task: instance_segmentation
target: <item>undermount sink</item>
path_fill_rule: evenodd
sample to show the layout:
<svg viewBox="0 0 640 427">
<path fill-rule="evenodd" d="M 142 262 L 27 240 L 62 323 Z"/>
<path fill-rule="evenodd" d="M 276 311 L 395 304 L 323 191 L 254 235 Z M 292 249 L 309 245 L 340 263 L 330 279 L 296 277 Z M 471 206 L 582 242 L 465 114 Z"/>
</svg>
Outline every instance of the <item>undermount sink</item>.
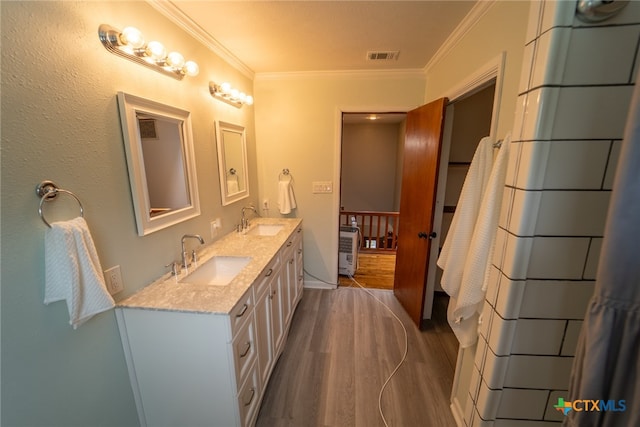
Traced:
<svg viewBox="0 0 640 427">
<path fill-rule="evenodd" d="M 246 232 L 250 235 L 267 236 L 274 236 L 282 230 L 284 226 L 283 224 L 258 224 L 253 227 Z"/>
<path fill-rule="evenodd" d="M 191 273 L 180 280 L 180 283 L 187 283 L 217 286 L 224 286 L 230 283 L 250 261 L 252 257 L 230 256 L 215 256 L 210 259 L 198 267 Z"/>
</svg>

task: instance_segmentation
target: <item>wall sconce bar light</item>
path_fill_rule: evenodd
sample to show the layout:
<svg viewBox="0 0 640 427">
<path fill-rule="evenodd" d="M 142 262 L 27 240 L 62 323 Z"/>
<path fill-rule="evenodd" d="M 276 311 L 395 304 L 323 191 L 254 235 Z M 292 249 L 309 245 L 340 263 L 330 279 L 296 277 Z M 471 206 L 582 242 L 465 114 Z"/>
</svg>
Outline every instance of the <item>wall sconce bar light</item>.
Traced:
<svg viewBox="0 0 640 427">
<path fill-rule="evenodd" d="M 253 97 L 237 90 L 237 89 L 232 88 L 230 84 L 225 82 L 219 85 L 213 82 L 209 82 L 209 89 L 212 96 L 217 99 L 232 105 L 240 109 L 244 105 L 253 105 Z"/>
<path fill-rule="evenodd" d="M 161 73 L 177 79 L 182 80 L 185 75 L 194 76 L 199 73 L 199 66 L 193 61 L 185 61 L 184 57 L 178 52 L 167 52 L 163 45 L 157 41 L 151 41 L 146 43 L 140 31 L 133 27 L 127 27 L 121 31 L 106 24 L 101 24 L 98 31 L 100 40 L 106 49 L 112 53 L 153 69 Z"/>
</svg>

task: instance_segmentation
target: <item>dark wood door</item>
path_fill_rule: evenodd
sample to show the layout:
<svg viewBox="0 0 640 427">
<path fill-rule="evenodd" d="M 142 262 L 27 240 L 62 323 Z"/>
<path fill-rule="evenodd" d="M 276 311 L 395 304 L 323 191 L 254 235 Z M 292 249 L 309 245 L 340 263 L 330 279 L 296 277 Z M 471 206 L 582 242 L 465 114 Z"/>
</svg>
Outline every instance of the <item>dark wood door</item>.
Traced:
<svg viewBox="0 0 640 427">
<path fill-rule="evenodd" d="M 431 239 L 429 238 L 433 228 L 433 217 L 445 111 L 447 99 L 442 98 L 407 113 L 400 205 L 400 214 L 398 236 L 398 244 L 394 282 L 394 294 L 419 328 L 422 318 Z"/>
</svg>

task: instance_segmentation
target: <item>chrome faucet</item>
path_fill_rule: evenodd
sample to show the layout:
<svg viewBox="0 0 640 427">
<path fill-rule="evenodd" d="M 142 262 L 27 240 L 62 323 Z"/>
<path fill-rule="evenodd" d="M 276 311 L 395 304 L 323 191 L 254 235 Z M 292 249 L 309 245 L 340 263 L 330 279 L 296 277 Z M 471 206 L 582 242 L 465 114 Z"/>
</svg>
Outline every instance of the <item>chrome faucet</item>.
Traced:
<svg viewBox="0 0 640 427">
<path fill-rule="evenodd" d="M 246 230 L 249 226 L 249 221 L 245 216 L 245 210 L 250 210 L 254 212 L 256 216 L 260 216 L 259 215 L 255 207 L 251 205 L 252 206 L 243 207 L 241 211 L 242 215 L 241 222 L 241 226 L 242 230 Z"/>
<path fill-rule="evenodd" d="M 185 248 L 185 239 L 189 238 L 193 238 L 199 240 L 200 244 L 204 244 L 205 243 L 203 239 L 200 235 L 194 234 L 186 234 L 182 236 L 181 243 L 181 251 L 182 265 L 181 263 L 182 268 L 188 268 L 191 264 L 191 263 L 187 261 L 187 252 Z"/>
</svg>

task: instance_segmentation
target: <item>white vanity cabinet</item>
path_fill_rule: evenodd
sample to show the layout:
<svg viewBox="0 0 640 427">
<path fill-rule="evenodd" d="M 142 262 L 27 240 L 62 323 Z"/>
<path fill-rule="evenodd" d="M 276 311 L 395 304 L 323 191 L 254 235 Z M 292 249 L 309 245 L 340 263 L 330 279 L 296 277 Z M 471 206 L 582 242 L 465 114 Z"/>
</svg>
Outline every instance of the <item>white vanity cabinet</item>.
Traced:
<svg viewBox="0 0 640 427">
<path fill-rule="evenodd" d="M 174 279 L 171 283 L 163 283 L 152 289 L 143 289 L 137 297 L 121 302 L 116 311 L 122 341 L 141 426 L 223 426 L 254 426 L 268 380 L 283 349 L 293 312 L 302 294 L 302 230 L 299 220 L 295 229 L 290 228 L 285 236 L 281 237 L 268 255 L 264 257 L 239 295 L 228 302 L 228 308 L 223 312 L 189 309 L 190 305 L 201 307 L 208 304 L 207 299 L 216 300 L 219 289 L 210 291 L 205 288 L 190 288 Z M 160 305 L 173 298 L 193 298 L 193 302 L 181 300 L 182 307 L 168 308 Z M 266 240 L 256 240 L 241 246 L 259 250 Z M 242 236 L 231 236 L 227 247 L 233 247 L 232 238 L 247 238 Z"/>
<path fill-rule="evenodd" d="M 283 305 L 283 316 L 286 325 L 289 325 L 296 306 L 302 296 L 303 285 L 302 234 L 302 228 L 298 227 L 295 232 L 291 234 L 285 245 L 283 256 L 285 286 L 285 302 Z"/>
<path fill-rule="evenodd" d="M 117 310 L 118 320 L 137 406 L 141 426 L 201 426 L 208 425 L 231 426 L 251 425 L 257 414 L 260 399 L 261 385 L 257 368 L 258 350 L 253 304 L 253 293 L 250 288 L 246 295 L 229 315 L 191 313 L 123 308 Z"/>
<path fill-rule="evenodd" d="M 258 362 L 261 381 L 266 385 L 277 358 L 277 349 L 282 341 L 283 330 L 282 325 L 282 297 L 282 279 L 281 254 L 278 255 L 263 272 L 260 278 L 254 285 L 254 292 L 256 296 L 256 302 L 255 315 L 257 323 L 258 346 L 259 362 Z"/>
</svg>

